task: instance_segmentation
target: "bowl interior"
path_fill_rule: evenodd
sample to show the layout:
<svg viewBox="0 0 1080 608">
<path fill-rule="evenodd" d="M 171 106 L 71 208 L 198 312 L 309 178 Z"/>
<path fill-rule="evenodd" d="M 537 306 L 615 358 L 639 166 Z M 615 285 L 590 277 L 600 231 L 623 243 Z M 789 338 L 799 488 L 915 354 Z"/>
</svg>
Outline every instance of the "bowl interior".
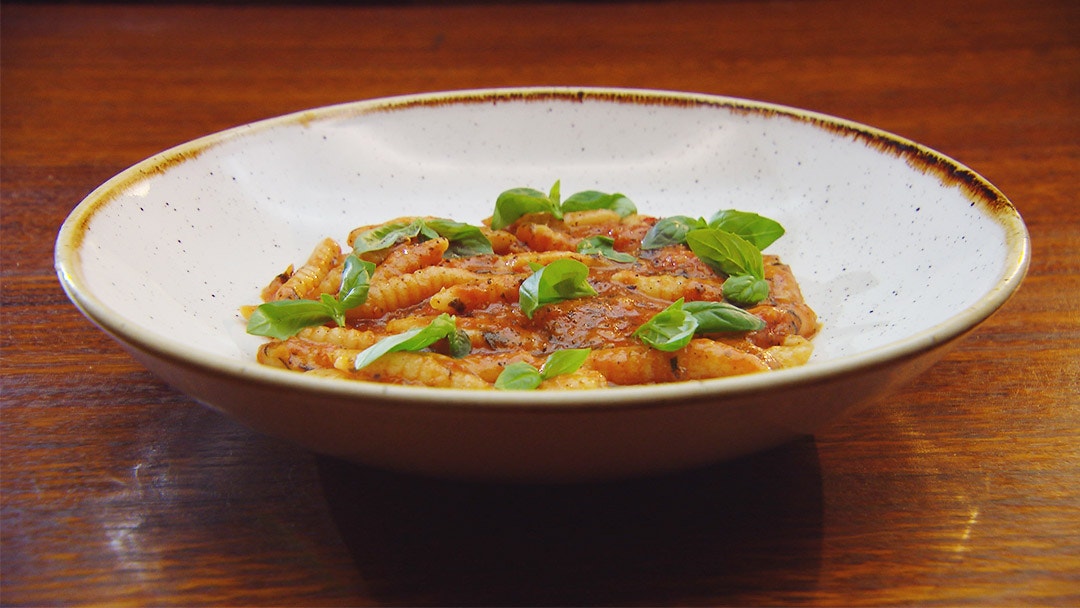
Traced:
<svg viewBox="0 0 1080 608">
<path fill-rule="evenodd" d="M 1026 262 L 1027 237 L 1018 215 L 1005 198 L 977 175 L 928 149 L 867 127 L 797 110 L 733 99 L 665 93 L 558 89 L 472 92 L 407 97 L 334 106 L 247 125 L 174 148 L 133 167 L 92 193 L 66 222 L 57 243 L 58 272 L 76 303 L 108 331 L 191 357 L 244 370 L 255 366 L 253 352 L 262 339 L 246 335 L 237 307 L 258 302 L 259 289 L 286 266 L 301 263 L 324 235 L 343 241 L 351 228 L 404 215 L 435 215 L 475 224 L 490 215 L 497 193 L 517 185 L 544 189 L 561 179 L 563 194 L 589 189 L 623 192 L 646 214 L 708 216 L 723 207 L 754 211 L 781 221 L 788 233 L 768 250 L 791 265 L 808 302 L 824 323 L 808 368 L 872 352 L 911 339 L 935 340 L 935 332 L 958 333 L 984 318 L 1016 287 Z"/>
</svg>

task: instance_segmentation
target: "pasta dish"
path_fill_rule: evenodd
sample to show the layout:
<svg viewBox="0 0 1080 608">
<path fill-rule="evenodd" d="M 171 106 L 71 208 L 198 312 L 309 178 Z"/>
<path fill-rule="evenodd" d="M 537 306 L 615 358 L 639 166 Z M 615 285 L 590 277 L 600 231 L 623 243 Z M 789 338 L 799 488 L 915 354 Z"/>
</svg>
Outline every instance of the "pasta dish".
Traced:
<svg viewBox="0 0 1080 608">
<path fill-rule="evenodd" d="M 799 366 L 809 359 L 818 325 L 816 314 L 806 304 L 790 269 L 778 257 L 760 252 L 785 231 L 777 222 L 753 213 L 724 209 L 709 219 L 680 216 L 658 218 L 640 214 L 624 195 L 587 191 L 561 199 L 558 182 L 547 192 L 518 187 L 499 195 L 493 215 L 477 226 L 434 217 L 404 217 L 350 231 L 345 247 L 326 237 L 299 268 L 288 267 L 262 290 L 263 305 L 241 307 L 251 333 L 271 338 L 256 353 L 259 363 L 307 373 L 354 380 L 467 389 L 584 389 L 708 379 Z"/>
</svg>

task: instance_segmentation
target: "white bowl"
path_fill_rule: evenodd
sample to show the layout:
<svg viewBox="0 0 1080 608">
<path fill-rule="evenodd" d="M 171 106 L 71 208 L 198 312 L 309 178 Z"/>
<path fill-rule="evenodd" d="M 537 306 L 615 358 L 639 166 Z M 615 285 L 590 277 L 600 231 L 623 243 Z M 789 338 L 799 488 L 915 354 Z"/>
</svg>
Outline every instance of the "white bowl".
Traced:
<svg viewBox="0 0 1080 608">
<path fill-rule="evenodd" d="M 180 145 L 135 165 L 96 189 L 75 208 L 59 232 L 54 258 L 62 285 L 77 307 L 154 373 L 182 392 L 263 432 L 296 442 L 318 452 L 386 468 L 462 478 L 555 481 L 602 479 L 666 471 L 720 461 L 783 443 L 870 402 L 940 359 L 947 345 L 981 323 L 1017 289 L 1028 266 L 1030 245 L 1025 225 L 1011 203 L 983 177 L 939 153 L 881 130 L 811 112 L 734 98 L 640 90 L 573 88 L 527 88 L 423 94 L 330 106 L 245 125 Z M 781 221 L 788 233 L 769 249 L 791 265 L 807 301 L 823 322 L 812 360 L 804 367 L 732 378 L 595 391 L 538 392 L 456 391 L 314 378 L 257 364 L 253 353 L 263 339 L 247 335 L 237 307 L 257 302 L 259 288 L 288 264 L 302 262 L 325 235 L 343 240 L 351 228 L 404 215 L 436 215 L 476 224 L 491 213 L 497 193 L 516 186 L 545 188 L 558 178 L 567 192 L 590 189 L 624 192 L 644 214 L 706 216 L 723 207 L 754 211 Z"/>
</svg>

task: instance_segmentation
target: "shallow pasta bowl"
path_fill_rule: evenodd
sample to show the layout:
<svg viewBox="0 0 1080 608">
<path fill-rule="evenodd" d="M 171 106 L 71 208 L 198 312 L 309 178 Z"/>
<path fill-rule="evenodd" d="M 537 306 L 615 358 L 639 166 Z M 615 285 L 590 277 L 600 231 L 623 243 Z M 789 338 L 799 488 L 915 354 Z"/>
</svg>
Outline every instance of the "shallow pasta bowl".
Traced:
<svg viewBox="0 0 1080 608">
<path fill-rule="evenodd" d="M 75 208 L 59 232 L 55 250 L 57 275 L 74 305 L 155 374 L 182 392 L 257 429 L 329 455 L 380 467 L 452 477 L 546 481 L 602 479 L 667 471 L 728 459 L 780 444 L 872 402 L 938 360 L 954 342 L 992 314 L 1018 288 L 1028 265 L 1030 245 L 1025 225 L 1007 198 L 983 178 L 943 154 L 874 128 L 802 110 L 732 98 L 646 90 L 531 88 L 424 94 L 337 105 L 252 123 L 186 143 L 141 162 L 100 186 Z M 558 178 L 566 192 L 591 189 L 624 192 L 645 215 L 709 216 L 718 209 L 737 208 L 776 218 L 788 231 L 770 250 L 791 266 L 807 301 L 823 322 L 810 363 L 799 368 L 714 380 L 587 391 L 542 392 L 445 390 L 316 378 L 259 365 L 253 355 L 263 339 L 246 334 L 238 307 L 257 302 L 260 287 L 289 264 L 300 263 L 325 235 L 343 240 L 351 228 L 407 215 L 433 215 L 475 224 L 491 214 L 496 195 L 518 185 L 545 188 Z"/>
</svg>

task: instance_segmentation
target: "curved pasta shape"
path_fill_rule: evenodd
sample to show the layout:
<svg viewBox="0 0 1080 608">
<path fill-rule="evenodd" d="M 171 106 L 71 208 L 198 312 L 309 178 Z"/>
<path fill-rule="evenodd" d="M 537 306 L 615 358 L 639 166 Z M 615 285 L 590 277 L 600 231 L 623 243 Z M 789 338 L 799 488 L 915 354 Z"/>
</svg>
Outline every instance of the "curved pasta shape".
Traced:
<svg viewBox="0 0 1080 608">
<path fill-rule="evenodd" d="M 805 337 L 798 335 L 793 335 L 786 338 L 782 344 L 765 349 L 769 356 L 778 363 L 778 367 L 785 368 L 795 367 L 803 365 L 807 363 L 813 351 L 813 344 Z"/>
<path fill-rule="evenodd" d="M 554 261 L 561 259 L 573 259 L 589 266 L 594 266 L 601 263 L 599 257 L 580 254 L 575 251 L 563 250 L 555 250 L 553 251 L 528 252 L 506 255 L 496 262 L 496 266 L 510 272 L 519 273 L 524 272 L 531 273 L 531 264 L 547 265 Z"/>
<path fill-rule="evenodd" d="M 481 275 L 474 280 L 445 287 L 430 297 L 429 305 L 436 310 L 453 314 L 461 315 L 495 302 L 517 302 L 519 297 L 519 289 L 526 276 L 509 274 L 507 275 Z"/>
<path fill-rule="evenodd" d="M 523 361 L 538 368 L 544 361 L 540 358 L 532 355 L 527 352 L 500 352 L 488 354 L 474 354 L 458 361 L 467 370 L 490 383 L 494 383 L 500 374 L 507 365 L 519 361 Z"/>
<path fill-rule="evenodd" d="M 345 349 L 331 343 L 309 341 L 293 337 L 286 340 L 273 340 L 263 345 L 257 352 L 257 358 L 260 363 L 271 366 L 300 371 L 307 371 L 321 368 L 334 367 L 335 362 L 342 357 L 355 357 L 359 350 Z"/>
<path fill-rule="evenodd" d="M 594 350 L 588 358 L 588 366 L 599 371 L 612 383 L 622 385 L 669 382 L 730 376 L 768 370 L 768 365 L 752 355 L 727 344 L 706 339 L 694 339 L 685 348 L 672 352 L 664 352 L 640 345 Z"/>
<path fill-rule="evenodd" d="M 491 244 L 493 253 L 497 255 L 502 255 L 524 251 L 526 250 L 525 245 L 513 234 L 504 230 L 493 230 L 488 227 L 484 226 L 481 231 Z"/>
<path fill-rule="evenodd" d="M 516 229 L 516 237 L 535 251 L 576 251 L 576 242 L 565 233 L 557 232 L 546 224 L 530 223 L 523 223 Z"/>
<path fill-rule="evenodd" d="M 706 339 L 693 339 L 690 344 L 679 352 L 678 361 L 678 377 L 682 380 L 691 380 L 723 377 L 765 371 L 769 369 L 767 364 L 750 353 L 723 342 Z"/>
<path fill-rule="evenodd" d="M 420 303 L 445 287 L 474 279 L 476 274 L 463 269 L 440 266 L 429 266 L 410 273 L 390 278 L 381 282 L 371 284 L 367 300 L 363 305 L 348 311 L 347 319 L 377 318 L 391 311 Z"/>
<path fill-rule="evenodd" d="M 594 349 L 587 358 L 586 365 L 598 371 L 614 384 L 623 385 L 668 382 L 676 380 L 677 354 L 658 351 L 642 345 L 632 345 L 620 347 Z"/>
<path fill-rule="evenodd" d="M 417 384 L 432 387 L 447 388 L 488 389 L 492 386 L 480 377 L 466 369 L 455 360 L 447 356 L 435 353 L 394 352 L 381 357 L 362 369 L 354 372 L 357 377 L 382 382 L 405 384 Z M 347 358 L 343 357 L 336 360 L 336 368 L 349 370 L 355 357 Z"/>
<path fill-rule="evenodd" d="M 340 246 L 330 238 L 326 238 L 317 246 L 303 266 L 296 270 L 277 290 L 271 300 L 300 299 L 306 298 L 320 283 L 336 262 L 340 252 Z"/>
<path fill-rule="evenodd" d="M 596 210 L 574 211 L 565 213 L 563 218 L 564 224 L 567 230 L 573 233 L 583 229 L 587 230 L 602 225 L 613 225 L 621 223 L 623 219 L 617 212 L 609 209 L 594 209 Z"/>
<path fill-rule="evenodd" d="M 264 364 L 326 377 L 451 388 L 490 389 L 506 366 L 519 360 L 539 368 L 550 353 L 561 348 L 593 348 L 580 370 L 542 381 L 540 390 L 594 389 L 608 386 L 652 384 L 721 377 L 803 365 L 813 352 L 810 338 L 820 330 L 816 313 L 806 305 L 789 267 L 770 254 L 763 257 L 765 276 L 771 287 L 768 299 L 748 310 L 766 322 L 764 330 L 698 335 L 683 348 L 671 353 L 647 346 L 633 337 L 634 330 L 675 300 L 723 302 L 723 279 L 682 244 L 643 251 L 641 240 L 658 219 L 634 214 L 622 218 L 612 210 L 569 211 L 560 219 L 547 212 L 522 215 L 506 230 L 491 230 L 489 221 L 479 228 L 493 246 L 490 254 L 444 257 L 451 244 L 449 238 L 411 239 L 360 256 L 375 264 L 364 303 L 346 312 L 345 328 L 329 323 L 303 329 L 287 340 L 271 339 L 258 350 L 257 359 Z M 339 292 L 345 257 L 333 239 L 324 239 L 299 269 L 288 268 L 261 291 L 264 301 L 318 297 Z M 596 296 L 558 300 L 527 317 L 518 306 L 520 284 L 537 269 L 564 258 L 586 264 Z M 423 351 L 388 353 L 361 370 L 353 369 L 356 356 L 383 338 L 425 326 L 442 313 L 450 314 L 471 343 L 471 352 L 458 360 L 445 355 L 445 341 Z M 616 250 L 635 254 L 635 261 L 615 262 L 603 256 L 577 253 L 575 244 L 590 236 L 611 237 Z M 350 246 L 363 231 L 393 223 L 408 223 L 417 218 L 403 217 L 386 223 L 358 228 L 349 233 Z M 241 315 L 249 319 L 254 306 L 241 306 Z"/>
<path fill-rule="evenodd" d="M 647 275 L 628 270 L 612 273 L 611 280 L 618 283 L 633 287 L 639 292 L 650 296 L 671 301 L 683 298 L 687 301 L 696 301 L 700 300 L 717 301 L 723 301 L 722 285 L 702 279 L 697 279 L 673 275 Z"/>
<path fill-rule="evenodd" d="M 557 376 L 543 381 L 538 388 L 540 390 L 578 390 L 604 388 L 608 386 L 608 379 L 598 371 L 590 369 L 586 369 L 582 368 L 572 373 Z"/>
<path fill-rule="evenodd" d="M 324 293 L 332 295 L 336 295 L 340 290 L 343 267 L 339 264 L 332 267 L 328 273 L 323 278 L 315 289 L 310 293 L 308 297 L 313 299 L 317 298 Z"/>
<path fill-rule="evenodd" d="M 295 337 L 312 342 L 333 345 L 342 348 L 356 350 L 366 349 L 383 337 L 370 330 L 360 330 L 344 327 L 315 326 L 302 329 Z"/>
<path fill-rule="evenodd" d="M 372 277 L 373 281 L 414 272 L 422 268 L 434 265 L 440 262 L 449 246 L 449 239 L 440 237 L 419 243 L 407 243 L 393 249 L 381 263 L 377 265 Z"/>
<path fill-rule="evenodd" d="M 273 280 L 263 288 L 260 294 L 263 301 L 271 301 L 278 290 L 294 273 L 294 266 L 290 264 L 283 272 L 275 276 Z"/>
</svg>

